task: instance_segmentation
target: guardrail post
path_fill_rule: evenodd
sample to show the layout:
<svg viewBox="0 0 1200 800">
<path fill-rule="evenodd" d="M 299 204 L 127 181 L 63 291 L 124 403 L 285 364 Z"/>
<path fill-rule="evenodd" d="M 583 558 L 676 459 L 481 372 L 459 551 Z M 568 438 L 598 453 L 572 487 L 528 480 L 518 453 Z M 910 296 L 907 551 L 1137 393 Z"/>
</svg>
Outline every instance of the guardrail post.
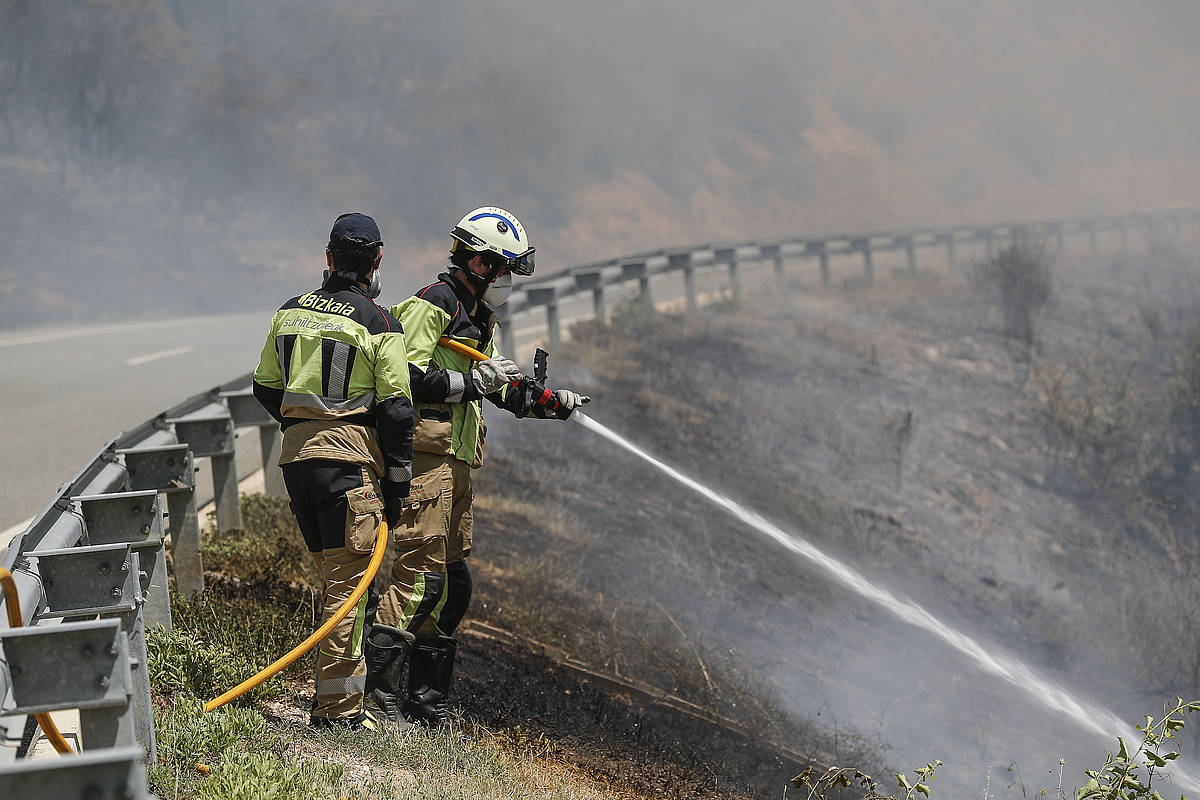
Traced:
<svg viewBox="0 0 1200 800">
<path fill-rule="evenodd" d="M 955 231 L 950 231 L 938 237 L 938 240 L 945 243 L 947 251 L 947 260 L 949 271 L 953 274 L 957 272 L 956 246 L 955 239 Z"/>
<path fill-rule="evenodd" d="M 79 505 L 85 524 L 87 542 L 91 545 L 114 544 L 130 544 L 138 554 L 141 574 L 140 590 L 144 600 L 143 617 L 146 625 L 159 625 L 169 632 L 172 628 L 172 622 L 164 542 L 163 517 L 158 491 L 144 490 L 71 498 Z"/>
<path fill-rule="evenodd" d="M 8 662 L 15 708 L 5 710 L 5 714 L 32 714 L 79 708 L 82 742 L 87 750 L 138 745 L 130 699 L 132 691 L 128 637 L 121 630 L 121 622 L 114 618 L 87 621 L 0 629 L 0 644 Z"/>
<path fill-rule="evenodd" d="M 20 760 L 10 765 L 0 766 L 0 796 L 8 798 L 71 798 L 135 800 L 149 800 L 146 772 L 145 754 L 137 747 L 119 747 L 95 752 L 79 753 L 63 759 Z"/>
<path fill-rule="evenodd" d="M 144 579 L 138 553 L 130 543 L 98 545 L 31 552 L 36 556 L 45 589 L 48 609 L 37 616 L 38 621 L 96 616 L 118 619 L 127 638 L 130 670 L 131 707 L 136 740 L 144 747 L 151 761 L 156 760 L 156 746 L 145 634 L 145 623 L 141 613 L 143 602 L 140 587 Z"/>
<path fill-rule="evenodd" d="M 719 264 L 723 263 L 728 265 L 729 276 L 732 298 L 735 303 L 740 303 L 742 298 L 742 288 L 741 279 L 735 247 L 714 248 L 714 263 Z"/>
<path fill-rule="evenodd" d="M 917 275 L 918 271 L 915 253 L 913 236 L 906 236 L 899 240 L 904 247 L 906 254 L 908 273 L 913 276 Z"/>
<path fill-rule="evenodd" d="M 234 424 L 225 405 L 214 402 L 188 415 L 167 421 L 174 424 L 178 440 L 187 443 L 196 457 L 209 457 L 212 471 L 217 524 L 219 531 L 240 528 L 242 524 L 235 457 Z"/>
<path fill-rule="evenodd" d="M 607 324 L 607 313 L 605 303 L 604 288 L 602 282 L 602 272 L 600 268 L 584 270 L 573 273 L 577 291 L 592 291 L 594 314 L 597 321 L 602 325 Z"/>
<path fill-rule="evenodd" d="M 146 774 L 145 754 L 135 747 L 122 747 L 72 755 L 62 759 L 21 760 L 6 766 L 0 766 L 0 796 L 8 798 L 83 798 L 131 800 L 148 800 L 153 796 L 148 793 Z"/>
<path fill-rule="evenodd" d="M 696 290 L 694 266 L 691 251 L 675 251 L 667 254 L 668 260 L 668 270 L 682 270 L 684 278 L 686 302 L 688 311 L 695 311 L 698 307 L 697 291 Z"/>
<path fill-rule="evenodd" d="M 821 281 L 822 285 L 830 285 L 831 279 L 830 264 L 826 240 L 816 240 L 804 242 L 804 255 L 809 256 L 814 255 L 819 257 L 819 266 Z"/>
<path fill-rule="evenodd" d="M 857 238 L 851 240 L 851 245 L 853 249 L 861 251 L 863 256 L 864 278 L 867 284 L 871 284 L 874 279 L 874 267 L 871 246 L 869 238 Z"/>
<path fill-rule="evenodd" d="M 1089 239 L 1089 251 L 1091 256 L 1095 257 L 1098 253 L 1097 240 L 1097 229 L 1094 221 L 1088 221 L 1085 225 Z"/>
<path fill-rule="evenodd" d="M 637 278 L 640 296 L 645 302 L 652 304 L 653 300 L 651 295 L 648 266 L 646 261 L 642 259 L 624 261 L 620 263 L 622 279 L 627 280 Z"/>
<path fill-rule="evenodd" d="M 552 286 L 543 286 L 529 287 L 525 290 L 528 301 L 531 305 L 546 305 L 549 344 L 552 348 L 557 347 L 561 340 L 561 334 L 559 320 L 559 313 L 556 287 Z"/>
<path fill-rule="evenodd" d="M 154 489 L 166 495 L 175 582 L 179 592 L 186 597 L 193 597 L 204 590 L 203 571 L 199 537 L 199 527 L 195 496 L 195 469 L 191 451 L 186 443 L 144 448 L 133 448 L 116 451 L 124 457 L 129 476 L 131 488 L 135 490 Z"/>
<path fill-rule="evenodd" d="M 515 333 L 512 321 L 514 313 L 507 302 L 495 310 L 498 317 L 498 323 L 500 331 L 500 341 L 501 353 L 511 359 L 516 359 L 516 348 Z"/>
<path fill-rule="evenodd" d="M 251 389 L 237 391 L 223 392 L 219 395 L 226 400 L 235 427 L 254 427 L 258 429 L 264 478 L 264 494 L 274 497 L 288 497 L 281 469 L 278 465 L 281 450 L 282 434 L 278 423 L 270 415 L 254 395 Z"/>
<path fill-rule="evenodd" d="M 783 272 L 783 264 L 782 247 L 778 244 L 760 245 L 760 257 L 764 259 L 771 259 L 773 263 L 773 267 L 774 271 L 777 276 L 782 276 Z"/>
</svg>

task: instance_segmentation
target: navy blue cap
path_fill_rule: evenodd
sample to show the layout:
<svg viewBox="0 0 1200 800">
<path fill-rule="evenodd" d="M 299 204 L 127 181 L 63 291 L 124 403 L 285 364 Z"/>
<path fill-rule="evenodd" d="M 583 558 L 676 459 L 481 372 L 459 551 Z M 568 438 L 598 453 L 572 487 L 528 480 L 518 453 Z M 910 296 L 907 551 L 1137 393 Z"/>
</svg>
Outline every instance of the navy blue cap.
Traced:
<svg viewBox="0 0 1200 800">
<path fill-rule="evenodd" d="M 383 244 L 378 226 L 373 218 L 367 215 L 359 213 L 346 213 L 336 219 L 330 234 L 330 245 L 346 240 L 355 240 L 367 244 L 381 245 Z"/>
</svg>

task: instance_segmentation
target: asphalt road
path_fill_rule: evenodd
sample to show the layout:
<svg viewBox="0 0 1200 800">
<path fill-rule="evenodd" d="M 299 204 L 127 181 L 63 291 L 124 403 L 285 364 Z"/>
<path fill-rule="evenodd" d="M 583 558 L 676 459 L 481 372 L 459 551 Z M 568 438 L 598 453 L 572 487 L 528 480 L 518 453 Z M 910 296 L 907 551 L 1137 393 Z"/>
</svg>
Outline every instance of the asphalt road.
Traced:
<svg viewBox="0 0 1200 800">
<path fill-rule="evenodd" d="M 0 462 L 0 531 L 31 517 L 43 508 L 60 485 L 83 467 L 110 438 L 135 426 L 189 396 L 229 380 L 254 368 L 271 313 L 263 312 L 121 324 L 20 331 L 0 337 Z"/>
</svg>

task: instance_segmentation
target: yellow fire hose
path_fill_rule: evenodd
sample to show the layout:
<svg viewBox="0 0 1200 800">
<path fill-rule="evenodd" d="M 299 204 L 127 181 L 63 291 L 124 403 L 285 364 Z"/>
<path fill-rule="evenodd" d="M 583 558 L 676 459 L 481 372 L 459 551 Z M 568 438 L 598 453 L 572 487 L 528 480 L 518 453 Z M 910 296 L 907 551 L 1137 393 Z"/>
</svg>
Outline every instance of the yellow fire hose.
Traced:
<svg viewBox="0 0 1200 800">
<path fill-rule="evenodd" d="M 9 570 L 0 567 L 0 585 L 3 589 L 9 625 L 12 628 L 22 627 L 23 623 L 20 611 L 19 598 L 14 578 Z M 34 716 L 42 730 L 57 752 L 61 754 L 66 754 L 74 752 L 55 725 L 49 713 L 39 713 Z"/>
<path fill-rule="evenodd" d="M 489 356 L 465 344 L 459 342 L 448 337 L 442 337 L 438 339 L 438 344 L 453 350 L 473 360 L 478 361 L 488 360 Z"/>
<path fill-rule="evenodd" d="M 358 602 L 366 591 L 374 577 L 384 557 L 388 532 L 386 518 L 380 525 L 374 550 L 365 574 L 351 594 L 338 609 L 335 614 L 299 645 L 288 653 L 255 675 L 216 698 L 207 702 L 203 708 L 206 713 L 219 708 L 259 685 L 297 660 L 331 632 L 333 628 L 345 618 Z"/>
<path fill-rule="evenodd" d="M 298 646 L 263 670 L 225 693 L 207 702 L 204 707 L 205 712 L 216 710 L 267 680 L 305 654 L 331 631 L 350 611 L 362 597 L 382 562 L 387 538 L 386 521 L 381 523 L 373 555 L 363 579 L 334 615 Z M 438 343 L 477 361 L 485 360 L 489 357 L 475 349 L 443 336 Z"/>
</svg>

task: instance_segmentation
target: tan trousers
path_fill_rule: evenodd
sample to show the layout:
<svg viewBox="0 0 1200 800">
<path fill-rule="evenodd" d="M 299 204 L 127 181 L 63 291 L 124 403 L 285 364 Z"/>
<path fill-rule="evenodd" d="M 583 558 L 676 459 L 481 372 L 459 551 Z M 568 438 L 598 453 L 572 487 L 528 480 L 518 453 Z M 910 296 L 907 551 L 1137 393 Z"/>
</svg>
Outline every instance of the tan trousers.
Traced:
<svg viewBox="0 0 1200 800">
<path fill-rule="evenodd" d="M 383 506 L 379 481 L 372 470 L 362 465 L 323 460 L 307 460 L 283 465 L 285 479 L 296 518 L 324 582 L 321 624 L 331 618 L 353 591 L 367 570 L 383 517 Z M 369 591 L 318 646 L 316 666 L 316 685 L 313 716 L 334 719 L 353 717 L 362 709 L 366 671 L 363 650 L 364 634 L 372 616 L 374 593 Z"/>
<path fill-rule="evenodd" d="M 451 456 L 414 452 L 411 490 L 400 523 L 391 534 L 390 550 L 394 556 L 386 586 L 382 591 L 377 618 L 379 622 L 413 632 L 431 631 L 449 635 L 461 619 L 470 597 L 469 578 L 464 590 L 461 580 L 447 582 L 448 564 L 452 576 L 465 571 L 464 560 L 471 551 L 473 537 L 471 470 L 468 464 Z"/>
</svg>

